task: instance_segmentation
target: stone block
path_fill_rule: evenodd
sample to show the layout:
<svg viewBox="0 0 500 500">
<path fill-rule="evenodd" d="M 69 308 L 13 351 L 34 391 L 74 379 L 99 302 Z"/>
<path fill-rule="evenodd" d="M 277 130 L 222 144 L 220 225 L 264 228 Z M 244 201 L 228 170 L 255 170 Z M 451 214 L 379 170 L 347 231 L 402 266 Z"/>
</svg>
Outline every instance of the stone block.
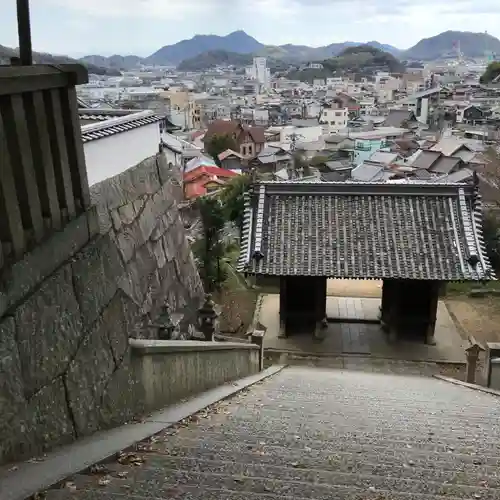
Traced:
<svg viewBox="0 0 500 500">
<path fill-rule="evenodd" d="M 141 233 L 143 241 L 147 241 L 150 237 L 152 233 L 158 222 L 159 215 L 158 214 L 158 210 L 162 214 L 161 210 L 161 206 L 159 207 L 156 205 L 154 199 L 150 197 L 146 202 L 142 210 L 138 216 L 137 220 Z"/>
<path fill-rule="evenodd" d="M 124 268 L 116 246 L 109 235 L 104 235 L 90 244 L 80 253 L 72 264 L 76 296 L 82 312 L 85 326 L 89 326 L 99 318 L 101 312 L 114 296 L 118 288 L 118 281 L 124 273 Z"/>
<path fill-rule="evenodd" d="M 18 425 L 15 432 L 21 433 L 14 437 L 13 445 L 17 453 L 37 455 L 55 447 L 72 442 L 75 438 L 75 431 L 66 398 L 66 390 L 62 378 L 58 377 L 48 385 L 44 387 L 31 398 L 19 416 Z"/>
<path fill-rule="evenodd" d="M 134 303 L 142 307 L 147 300 L 151 282 L 154 278 L 156 270 L 156 259 L 146 244 L 138 249 L 133 259 L 127 265 L 126 275 L 128 279 L 120 281 L 120 286 L 128 297 L 130 297 Z"/>
<path fill-rule="evenodd" d="M 89 230 L 87 213 L 81 216 L 67 224 L 63 230 L 56 232 L 46 241 L 37 247 L 20 261 L 16 262 L 13 266 L 3 272 L 0 282 L 0 318 L 4 315 L 9 308 L 33 291 L 42 281 L 48 277 L 66 261 L 76 254 L 79 250 L 89 242 Z"/>
<path fill-rule="evenodd" d="M 112 229 L 112 221 L 111 216 L 106 204 L 100 203 L 93 206 L 96 206 L 99 229 L 99 234 L 105 234 Z"/>
<path fill-rule="evenodd" d="M 76 430 L 78 436 L 87 435 L 98 430 L 99 411 L 101 395 L 107 382 L 115 368 L 115 363 L 109 343 L 108 331 L 110 326 L 108 322 L 99 320 L 88 333 L 80 346 L 65 375 L 65 380 L 69 403 L 74 419 Z"/>
<path fill-rule="evenodd" d="M 91 199 L 94 204 L 105 204 L 109 210 L 115 210 L 122 206 L 134 201 L 141 196 L 154 193 L 160 189 L 160 185 L 156 163 L 156 157 L 152 157 L 116 176 L 101 182 L 91 187 Z"/>
<path fill-rule="evenodd" d="M 38 391 L 64 372 L 75 353 L 82 334 L 82 325 L 81 312 L 73 289 L 71 267 L 65 266 L 42 285 L 39 289 L 17 308 L 15 315 L 19 352 L 26 394 L 32 394 Z"/>
<path fill-rule="evenodd" d="M 101 400 L 100 417 L 100 423 L 102 427 L 108 427 L 120 425 L 130 421 L 138 416 L 142 417 L 146 412 L 144 392 L 142 384 L 136 379 L 134 367 L 129 350 L 120 366 L 112 374 L 103 392 Z"/>
<path fill-rule="evenodd" d="M 15 324 L 13 318 L 9 317 L 0 322 L 0 430 L 0 443 L 9 435 L 12 418 L 16 416 L 25 403 L 21 366 L 18 349 L 15 338 Z"/>
<path fill-rule="evenodd" d="M 137 200 L 133 203 L 129 203 L 118 208 L 117 213 L 122 223 L 126 225 L 131 224 L 135 219 L 139 210 L 136 211 L 135 205 L 138 201 L 140 205 L 142 200 Z"/>
<path fill-rule="evenodd" d="M 122 220 L 118 212 L 118 210 L 111 210 L 110 213 L 112 223 L 114 231 L 118 231 L 121 229 L 122 225 Z"/>
<path fill-rule="evenodd" d="M 136 221 L 131 224 L 122 228 L 122 230 L 116 234 L 116 241 L 117 247 L 125 263 L 129 262 L 135 254 L 136 250 L 146 242 L 142 235 L 141 230 L 137 221 Z"/>
<path fill-rule="evenodd" d="M 129 337 L 137 337 L 137 329 L 141 327 L 141 320 L 139 308 L 125 296 L 120 289 L 110 303 L 102 313 L 102 329 L 105 334 L 105 339 L 110 348 L 116 365 L 120 364 L 128 348 L 128 341 Z"/>
<path fill-rule="evenodd" d="M 135 216 L 136 218 L 138 214 L 139 215 L 142 210 L 147 199 L 147 196 L 142 196 L 144 197 L 140 197 L 133 202 L 134 212 L 135 210 Z"/>
<path fill-rule="evenodd" d="M 175 239 L 174 230 L 171 226 L 168 231 L 167 230 L 163 236 L 163 244 L 166 257 L 167 261 L 172 261 L 176 258 L 177 254 L 177 250 L 175 244 Z"/>
<path fill-rule="evenodd" d="M 163 241 L 161 239 L 157 241 L 152 241 L 148 243 L 151 252 L 154 256 L 157 262 L 157 266 L 160 270 L 162 268 L 166 265 L 167 261 Z"/>
</svg>

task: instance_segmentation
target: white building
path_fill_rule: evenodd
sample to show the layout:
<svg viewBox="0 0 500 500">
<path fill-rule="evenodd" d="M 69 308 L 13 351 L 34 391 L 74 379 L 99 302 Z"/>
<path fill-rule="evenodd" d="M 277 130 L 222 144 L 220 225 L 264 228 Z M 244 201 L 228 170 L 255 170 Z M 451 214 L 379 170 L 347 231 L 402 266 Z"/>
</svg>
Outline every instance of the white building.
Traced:
<svg viewBox="0 0 500 500">
<path fill-rule="evenodd" d="M 90 186 L 122 172 L 159 152 L 162 135 L 165 133 L 163 125 L 165 118 L 148 110 L 114 118 L 82 126 L 81 129 L 89 184 Z"/>
<path fill-rule="evenodd" d="M 319 123 L 328 126 L 328 133 L 335 133 L 347 128 L 348 116 L 348 107 L 339 109 L 333 108 L 324 108 L 321 113 Z"/>
<path fill-rule="evenodd" d="M 246 76 L 255 80 L 265 89 L 270 89 L 270 70 L 267 66 L 267 61 L 265 57 L 253 57 L 253 64 L 245 68 Z"/>
</svg>

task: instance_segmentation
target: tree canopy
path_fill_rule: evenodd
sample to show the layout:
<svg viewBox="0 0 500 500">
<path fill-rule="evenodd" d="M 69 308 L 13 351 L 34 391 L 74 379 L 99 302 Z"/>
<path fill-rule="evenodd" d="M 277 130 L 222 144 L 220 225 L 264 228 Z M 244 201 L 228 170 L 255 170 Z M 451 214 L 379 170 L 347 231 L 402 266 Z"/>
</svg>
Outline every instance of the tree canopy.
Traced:
<svg viewBox="0 0 500 500">
<path fill-rule="evenodd" d="M 205 150 L 214 160 L 216 164 L 220 166 L 219 154 L 229 149 L 237 151 L 239 149 L 235 139 L 231 135 L 227 134 L 214 134 L 205 143 Z"/>
<path fill-rule="evenodd" d="M 487 66 L 486 70 L 480 79 L 480 83 L 486 84 L 491 82 L 500 75 L 500 61 L 493 61 Z"/>
</svg>

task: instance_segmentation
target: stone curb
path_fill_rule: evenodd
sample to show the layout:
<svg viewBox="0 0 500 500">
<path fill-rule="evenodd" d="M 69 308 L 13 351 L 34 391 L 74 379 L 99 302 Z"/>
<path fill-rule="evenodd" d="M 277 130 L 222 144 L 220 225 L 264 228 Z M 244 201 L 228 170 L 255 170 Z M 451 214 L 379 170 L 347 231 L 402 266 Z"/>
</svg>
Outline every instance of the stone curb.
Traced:
<svg viewBox="0 0 500 500">
<path fill-rule="evenodd" d="M 16 465 L 15 471 L 12 466 L 0 467 L 0 500 L 24 500 L 59 483 L 68 477 L 83 471 L 91 466 L 108 460 L 139 442 L 163 431 L 189 416 L 199 412 L 209 406 L 226 399 L 251 386 L 281 371 L 286 365 L 274 365 L 261 372 L 212 389 L 192 398 L 186 402 L 173 405 L 163 410 L 154 413 L 141 422 L 128 424 L 108 431 L 100 432 L 49 453 L 43 460 L 36 462 L 23 462 Z"/>
<path fill-rule="evenodd" d="M 337 359 L 344 358 L 362 358 L 368 360 L 399 361 L 411 363 L 419 363 L 438 364 L 454 366 L 465 366 L 466 362 L 465 361 L 454 361 L 425 359 L 403 359 L 396 357 L 390 357 L 373 354 L 350 352 L 352 353 L 340 352 L 336 353 L 308 352 L 301 352 L 292 350 L 273 348 L 265 348 L 265 354 L 286 354 L 290 356 L 295 356 L 298 358 L 307 357 L 322 358 L 320 359 L 329 358 Z"/>
<path fill-rule="evenodd" d="M 478 385 L 469 383 L 448 377 L 436 374 L 437 375 L 432 375 L 437 379 L 457 385 L 474 390 L 486 393 L 495 396 L 500 396 L 500 391 L 492 389 Z"/>
</svg>

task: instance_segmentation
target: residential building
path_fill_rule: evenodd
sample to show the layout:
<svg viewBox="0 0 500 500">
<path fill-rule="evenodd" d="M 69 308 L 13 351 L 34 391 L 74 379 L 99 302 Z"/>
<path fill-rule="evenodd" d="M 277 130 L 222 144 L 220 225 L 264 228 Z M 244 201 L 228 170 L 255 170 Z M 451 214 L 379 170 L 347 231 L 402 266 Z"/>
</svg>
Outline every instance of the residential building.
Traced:
<svg viewBox="0 0 500 500">
<path fill-rule="evenodd" d="M 225 185 L 228 180 L 238 175 L 236 172 L 213 166 L 200 165 L 184 174 L 184 195 L 186 199 L 193 199 L 218 190 Z"/>
<path fill-rule="evenodd" d="M 323 107 L 319 120 L 319 123 L 328 126 L 328 133 L 334 133 L 339 132 L 347 128 L 347 124 L 349 116 L 349 111 L 347 107 L 341 108 Z"/>
<path fill-rule="evenodd" d="M 264 128 L 255 126 L 253 127 L 241 124 L 241 122 L 233 120 L 223 121 L 225 120 L 216 120 L 210 124 L 204 138 L 205 143 L 211 139 L 215 135 L 229 135 L 234 139 L 239 149 L 238 153 L 244 157 L 250 158 L 259 153 L 263 148 L 265 141 Z"/>
</svg>

